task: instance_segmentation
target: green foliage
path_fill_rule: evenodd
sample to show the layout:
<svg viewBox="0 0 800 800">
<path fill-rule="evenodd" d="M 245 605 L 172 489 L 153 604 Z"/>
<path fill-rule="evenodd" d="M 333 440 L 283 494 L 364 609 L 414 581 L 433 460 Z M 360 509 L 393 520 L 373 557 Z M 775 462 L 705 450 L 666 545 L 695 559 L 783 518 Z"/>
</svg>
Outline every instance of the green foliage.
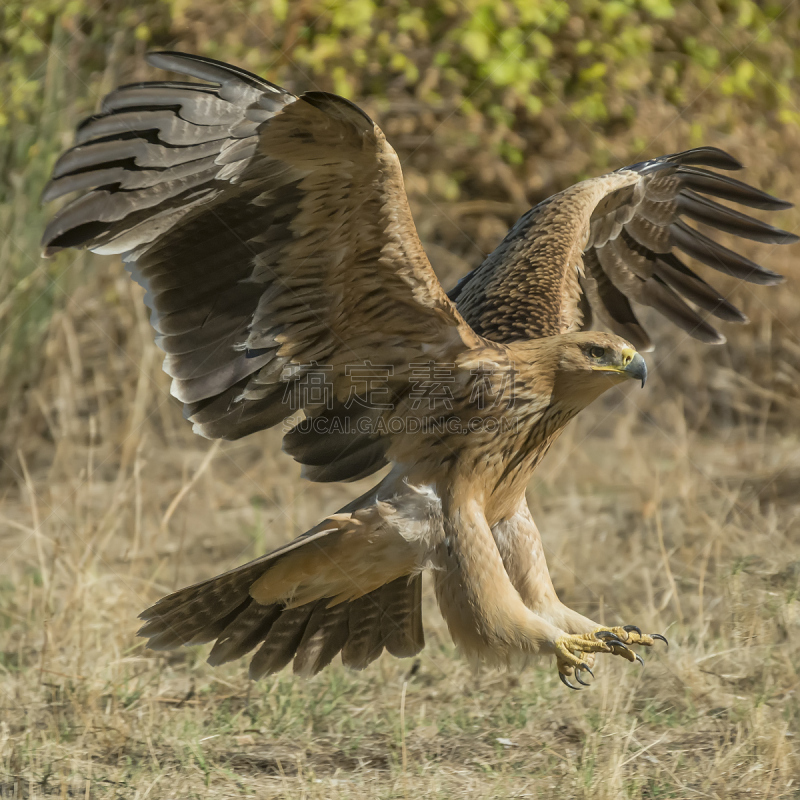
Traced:
<svg viewBox="0 0 800 800">
<path fill-rule="evenodd" d="M 285 0 L 249 0 L 228 4 L 208 4 L 192 0 L 146 0 L 132 7 L 92 0 L 8 0 L 2 12 L 0 79 L 4 87 L 0 116 L 4 160 L 17 164 L 26 157 L 18 140 L 48 112 L 58 116 L 57 128 L 63 127 L 66 96 L 86 98 L 107 87 L 108 78 L 125 75 L 126 57 L 152 47 L 175 46 L 236 62 L 275 79 L 335 90 L 352 98 L 378 98 L 409 94 L 431 105 L 448 101 L 467 117 L 477 115 L 513 130 L 523 130 L 547 110 L 602 127 L 634 105 L 644 95 L 664 96 L 678 108 L 701 95 L 704 108 L 729 99 L 759 99 L 759 111 L 796 112 L 793 100 L 800 62 L 795 53 L 800 11 L 785 3 L 721 0 L 702 7 L 689 1 L 647 0 L 479 0 L 453 1 L 311 0 L 293 5 Z"/>
</svg>

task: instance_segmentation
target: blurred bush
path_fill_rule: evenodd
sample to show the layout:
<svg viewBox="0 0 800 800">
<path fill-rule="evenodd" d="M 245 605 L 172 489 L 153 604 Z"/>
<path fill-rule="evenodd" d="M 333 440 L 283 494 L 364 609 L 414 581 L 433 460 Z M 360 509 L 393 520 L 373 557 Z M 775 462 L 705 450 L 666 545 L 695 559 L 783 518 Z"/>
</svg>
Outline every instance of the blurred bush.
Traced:
<svg viewBox="0 0 800 800">
<path fill-rule="evenodd" d="M 705 143 L 726 147 L 756 168 L 748 177 L 775 193 L 797 194 L 790 173 L 799 169 L 800 109 L 796 103 L 800 62 L 800 5 L 766 0 L 406 0 L 287 0 L 142 0 L 135 4 L 110 0 L 6 0 L 0 13 L 0 166 L 0 331 L 0 382 L 27 381 L 38 364 L 35 345 L 59 296 L 84 277 L 85 258 L 71 254 L 47 263 L 38 259 L 38 241 L 44 218 L 37 197 L 58 152 L 70 142 L 72 127 L 116 84 L 154 76 L 141 57 L 148 49 L 182 49 L 230 61 L 298 91 L 314 88 L 335 91 L 359 102 L 378 120 L 403 160 L 408 189 L 425 239 L 446 282 L 490 250 L 523 209 L 577 179 L 661 153 Z M 737 289 L 737 298 L 757 323 L 764 303 L 779 304 L 775 297 Z M 778 312 L 785 327 L 800 319 L 800 301 Z M 763 346 L 772 352 L 775 330 L 760 327 Z M 753 329 L 740 339 L 752 344 Z M 765 369 L 763 352 L 754 365 Z M 789 216 L 776 222 L 793 227 Z"/>
</svg>

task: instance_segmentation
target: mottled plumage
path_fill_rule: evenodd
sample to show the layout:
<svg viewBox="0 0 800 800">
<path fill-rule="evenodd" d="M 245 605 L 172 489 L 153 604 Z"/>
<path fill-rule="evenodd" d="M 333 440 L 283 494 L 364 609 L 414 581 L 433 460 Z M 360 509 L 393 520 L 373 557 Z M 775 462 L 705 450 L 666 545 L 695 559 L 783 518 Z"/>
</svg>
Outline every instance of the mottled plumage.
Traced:
<svg viewBox="0 0 800 800">
<path fill-rule="evenodd" d="M 753 283 L 774 283 L 780 278 L 689 227 L 687 219 L 759 241 L 788 243 L 796 237 L 721 205 L 708 196 L 764 209 L 784 208 L 786 203 L 703 167 L 738 170 L 740 163 L 716 148 L 701 148 L 645 162 L 575 185 L 542 203 L 520 219 L 497 249 L 447 296 L 430 267 L 410 215 L 398 159 L 378 127 L 352 103 L 328 93 L 310 92 L 298 97 L 236 67 L 180 53 L 151 54 L 150 63 L 204 81 L 143 83 L 121 88 L 106 97 L 101 112 L 79 126 L 76 145 L 58 160 L 44 199 L 77 194 L 50 222 L 43 237 L 46 255 L 72 246 L 120 255 L 143 288 L 172 389 L 198 434 L 231 440 L 277 424 L 302 410 L 305 420 L 284 436 L 284 449 L 304 465 L 305 476 L 320 481 L 357 479 L 391 462 L 391 471 L 376 487 L 283 548 L 227 573 L 174 593 L 144 612 L 141 632 L 155 649 L 215 641 L 208 661 L 217 665 L 254 651 L 250 672 L 255 678 L 294 663 L 295 672 L 314 675 L 340 653 L 346 666 L 363 669 L 383 652 L 409 657 L 422 649 L 421 573 L 432 566 L 437 598 L 455 641 L 474 659 L 505 663 L 539 653 L 556 654 L 560 673 L 581 680 L 597 651 L 635 658 L 627 644 L 654 642 L 635 628 L 604 629 L 560 604 L 551 584 L 537 531 L 525 501 L 525 487 L 535 467 L 571 418 L 609 387 L 630 377 L 645 381 L 644 360 L 628 345 L 651 346 L 630 302 L 650 305 L 695 337 L 708 342 L 724 341 L 701 312 L 740 323 L 745 317 L 683 263 L 673 250 Z M 354 388 L 379 370 L 380 390 L 366 402 Z M 614 333 L 588 331 L 594 317 Z"/>
<path fill-rule="evenodd" d="M 449 293 L 471 328 L 485 337 L 506 342 L 590 328 L 593 314 L 605 326 L 643 350 L 651 349 L 650 339 L 633 312 L 631 301 L 652 307 L 698 340 L 718 345 L 726 340 L 699 312 L 705 311 L 727 322 L 746 322 L 746 317 L 681 261 L 675 249 L 719 271 L 756 284 L 775 284 L 783 278 L 713 241 L 687 224 L 684 217 L 741 237 L 769 243 L 785 244 L 796 241 L 798 237 L 714 202 L 706 194 L 760 209 L 783 209 L 790 205 L 729 177 L 703 169 L 697 164 L 727 170 L 740 170 L 743 165 L 719 149 L 706 147 L 647 161 L 578 184 L 542 202 L 522 217 L 492 254 Z"/>
</svg>

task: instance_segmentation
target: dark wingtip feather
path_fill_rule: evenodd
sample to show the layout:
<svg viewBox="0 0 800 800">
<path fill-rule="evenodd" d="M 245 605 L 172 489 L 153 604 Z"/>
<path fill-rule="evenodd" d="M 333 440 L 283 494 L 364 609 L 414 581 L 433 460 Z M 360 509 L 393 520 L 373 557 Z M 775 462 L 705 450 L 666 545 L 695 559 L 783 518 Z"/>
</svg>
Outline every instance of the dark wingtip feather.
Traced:
<svg viewBox="0 0 800 800">
<path fill-rule="evenodd" d="M 736 171 L 744 168 L 743 164 L 725 151 L 715 147 L 700 147 L 636 163 L 621 169 L 626 170 L 631 170 L 644 174 L 655 172 L 668 168 L 684 168 L 698 166 L 703 166 L 730 171 Z"/>
<path fill-rule="evenodd" d="M 673 254 L 660 254 L 654 262 L 654 271 L 656 275 L 668 284 L 684 298 L 691 301 L 700 308 L 727 322 L 742 324 L 749 322 L 747 316 L 725 298 L 710 284 L 702 279 Z"/>
<path fill-rule="evenodd" d="M 772 204 L 770 207 L 770 210 L 783 210 L 795 208 L 795 204 L 792 202 L 780 199 L 766 193 L 763 193 L 771 200 Z"/>
<path fill-rule="evenodd" d="M 715 196 L 735 203 L 765 210 L 783 210 L 794 207 L 792 203 L 780 199 L 736 179 L 693 166 L 681 165 L 678 169 L 685 187 L 689 188 L 701 193 Z"/>
<path fill-rule="evenodd" d="M 175 51 L 153 51 L 145 55 L 147 63 L 159 69 L 180 73 L 221 85 L 232 78 L 236 78 L 258 89 L 268 88 L 283 93 L 283 89 L 244 69 L 213 59 L 197 55 Z"/>
<path fill-rule="evenodd" d="M 686 254 L 719 271 L 757 285 L 776 285 L 784 280 L 783 276 L 762 267 L 739 253 L 726 248 L 681 221 L 670 224 L 670 232 L 673 243 Z"/>
<path fill-rule="evenodd" d="M 55 179 L 50 179 L 43 189 L 39 199 L 40 204 L 43 204 L 47 203 L 61 195 L 60 187 L 57 183 Z"/>
<path fill-rule="evenodd" d="M 711 146 L 704 146 L 684 151 L 668 158 L 670 160 L 682 165 L 697 165 L 732 171 L 744 169 L 744 165 L 737 159 L 722 149 Z"/>
<path fill-rule="evenodd" d="M 102 233 L 107 229 L 107 224 L 100 222 L 86 222 L 64 230 L 62 224 L 62 217 L 59 213 L 47 226 L 41 240 L 41 245 L 44 249 L 44 253 L 48 256 L 67 248 L 85 248 L 94 238 Z"/>
<path fill-rule="evenodd" d="M 678 294 L 664 281 L 659 276 L 654 274 L 651 278 L 643 283 L 638 300 L 654 308 L 680 328 L 694 338 L 709 344 L 724 344 L 726 340 L 725 336 L 704 319 L 698 315 L 696 311 L 684 302 Z"/>
<path fill-rule="evenodd" d="M 793 233 L 776 228 L 768 224 L 711 200 L 689 189 L 683 189 L 677 198 L 679 212 L 701 223 L 709 225 L 723 231 L 745 238 L 766 243 L 783 245 L 797 242 L 800 237 Z"/>
</svg>

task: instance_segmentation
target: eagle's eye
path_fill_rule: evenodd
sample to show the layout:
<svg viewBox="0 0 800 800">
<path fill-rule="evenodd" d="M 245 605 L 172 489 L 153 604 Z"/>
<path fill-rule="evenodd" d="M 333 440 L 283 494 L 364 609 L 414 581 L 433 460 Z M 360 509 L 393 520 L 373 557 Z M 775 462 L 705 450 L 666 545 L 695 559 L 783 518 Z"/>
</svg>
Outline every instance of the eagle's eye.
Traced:
<svg viewBox="0 0 800 800">
<path fill-rule="evenodd" d="M 593 346 L 590 350 L 591 357 L 597 359 L 602 358 L 605 354 L 605 349 L 601 347 L 597 346 Z"/>
</svg>

